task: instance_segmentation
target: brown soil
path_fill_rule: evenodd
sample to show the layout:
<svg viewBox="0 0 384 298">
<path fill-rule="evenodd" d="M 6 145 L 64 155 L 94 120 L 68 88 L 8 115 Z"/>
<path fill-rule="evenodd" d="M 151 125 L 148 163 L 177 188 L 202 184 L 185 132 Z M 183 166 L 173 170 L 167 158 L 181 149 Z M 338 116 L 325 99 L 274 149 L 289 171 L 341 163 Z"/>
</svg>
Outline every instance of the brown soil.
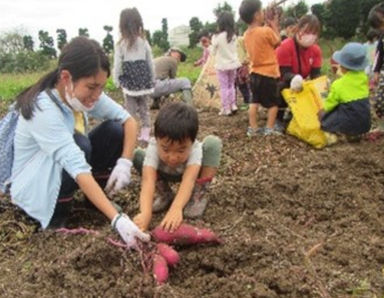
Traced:
<svg viewBox="0 0 384 298">
<path fill-rule="evenodd" d="M 364 142 L 357 144 L 344 143 L 320 151 L 313 149 L 289 136 L 261 138 L 249 140 L 245 136 L 247 117 L 244 111 L 231 118 L 219 118 L 216 113 L 205 111 L 200 114 L 201 126 L 200 139 L 209 134 L 216 134 L 224 140 L 224 153 L 219 174 L 210 191 L 210 204 L 203 219 L 192 224 L 210 227 L 226 241 L 222 245 L 181 248 L 181 265 L 171 270 L 169 282 L 165 286 L 156 287 L 150 274 L 143 274 L 137 253 L 113 247 L 100 237 L 75 235 L 66 236 L 50 231 L 42 232 L 6 199 L 0 200 L 0 297 L 50 297 L 54 296 L 67 297 L 93 296 L 106 297 L 335 297 L 381 297 L 384 293 L 384 138 L 374 143 Z M 84 208 L 80 199 L 74 207 L 71 227 L 81 226 L 98 230 L 103 234 L 117 237 L 101 214 Z M 131 217 L 137 212 L 139 184 L 139 178 L 135 175 L 134 182 L 126 193 L 114 199 Z M 156 216 L 155 225 L 162 217 Z"/>
</svg>

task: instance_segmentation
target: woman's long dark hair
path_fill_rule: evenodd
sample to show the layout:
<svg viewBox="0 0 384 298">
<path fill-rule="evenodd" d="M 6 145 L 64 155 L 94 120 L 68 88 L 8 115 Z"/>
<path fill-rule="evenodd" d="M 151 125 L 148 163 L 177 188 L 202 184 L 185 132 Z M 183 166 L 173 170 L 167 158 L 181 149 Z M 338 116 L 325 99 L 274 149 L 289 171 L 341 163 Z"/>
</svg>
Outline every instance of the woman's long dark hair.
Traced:
<svg viewBox="0 0 384 298">
<path fill-rule="evenodd" d="M 138 37 L 144 37 L 144 31 L 142 18 L 139 12 L 136 8 L 129 8 L 121 11 L 120 18 L 120 30 L 122 38 L 120 41 L 124 40 L 128 40 L 128 48 L 132 47 L 135 43 Z"/>
<path fill-rule="evenodd" d="M 24 118 L 29 119 L 33 118 L 33 113 L 36 106 L 36 99 L 40 92 L 41 92 L 48 88 L 54 88 L 59 78 L 59 76 L 62 70 L 67 70 L 71 75 L 74 82 L 81 78 L 89 77 L 97 74 L 101 70 L 107 71 L 108 77 L 110 74 L 110 64 L 108 58 L 99 44 L 94 40 L 84 37 L 77 37 L 64 47 L 59 58 L 57 68 L 43 77 L 36 83 L 19 94 L 16 99 L 16 107 L 20 112 Z"/>
<path fill-rule="evenodd" d="M 225 32 L 227 33 L 227 39 L 228 43 L 230 43 L 235 35 L 235 23 L 234 18 L 232 13 L 228 12 L 222 12 L 219 16 L 217 21 L 218 29 L 218 33 Z"/>
</svg>

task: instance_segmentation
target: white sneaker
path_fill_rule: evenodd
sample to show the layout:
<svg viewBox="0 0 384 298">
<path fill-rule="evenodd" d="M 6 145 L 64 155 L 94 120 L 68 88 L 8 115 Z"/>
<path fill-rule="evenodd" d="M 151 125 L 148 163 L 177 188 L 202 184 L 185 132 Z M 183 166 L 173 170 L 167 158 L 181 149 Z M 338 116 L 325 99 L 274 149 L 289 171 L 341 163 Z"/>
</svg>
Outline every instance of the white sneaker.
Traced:
<svg viewBox="0 0 384 298">
<path fill-rule="evenodd" d="M 231 110 L 234 114 L 235 113 L 238 111 L 238 108 L 236 104 L 232 104 L 231 106 Z"/>
<path fill-rule="evenodd" d="M 338 138 L 336 134 L 326 132 L 324 133 L 327 141 L 327 145 L 330 146 L 334 145 L 338 142 Z"/>
<path fill-rule="evenodd" d="M 223 109 L 219 112 L 219 116 L 230 116 L 232 115 L 232 111 Z"/>
</svg>

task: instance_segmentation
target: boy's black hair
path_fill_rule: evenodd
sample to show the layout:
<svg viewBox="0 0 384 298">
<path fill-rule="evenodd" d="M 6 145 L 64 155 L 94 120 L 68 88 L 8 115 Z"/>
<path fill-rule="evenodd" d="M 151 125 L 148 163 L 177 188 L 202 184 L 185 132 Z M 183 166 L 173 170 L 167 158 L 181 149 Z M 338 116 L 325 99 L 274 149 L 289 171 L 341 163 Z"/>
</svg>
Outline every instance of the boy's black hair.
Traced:
<svg viewBox="0 0 384 298">
<path fill-rule="evenodd" d="M 373 29 L 379 29 L 383 26 L 384 22 L 384 2 L 381 2 L 373 7 L 370 11 L 368 17 L 368 22 Z"/>
<path fill-rule="evenodd" d="M 193 143 L 197 136 L 199 124 L 198 115 L 195 109 L 190 105 L 183 103 L 171 103 L 160 110 L 156 118 L 154 126 L 154 132 L 155 138 L 168 138 L 170 141 L 175 142 L 173 141 L 181 142 L 189 138 Z"/>
<path fill-rule="evenodd" d="M 251 24 L 254 18 L 255 13 L 259 12 L 262 8 L 262 4 L 260 0 L 243 0 L 240 6 L 239 11 L 240 18 L 247 24 Z"/>
<path fill-rule="evenodd" d="M 368 41 L 373 42 L 375 38 L 379 38 L 380 36 L 380 31 L 376 29 L 371 29 L 367 32 L 366 36 L 368 40 Z"/>
</svg>

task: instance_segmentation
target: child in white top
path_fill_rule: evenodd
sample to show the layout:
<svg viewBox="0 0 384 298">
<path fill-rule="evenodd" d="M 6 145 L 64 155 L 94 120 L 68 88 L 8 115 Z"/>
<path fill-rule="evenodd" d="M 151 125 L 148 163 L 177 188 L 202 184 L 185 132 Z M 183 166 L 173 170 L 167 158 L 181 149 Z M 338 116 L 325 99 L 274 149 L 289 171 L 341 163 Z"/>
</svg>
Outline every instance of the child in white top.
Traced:
<svg viewBox="0 0 384 298">
<path fill-rule="evenodd" d="M 222 111 L 221 109 L 220 115 L 228 116 L 237 111 L 235 86 L 236 72 L 241 65 L 237 55 L 237 51 L 234 19 L 232 14 L 228 12 L 223 12 L 217 20 L 219 33 L 213 36 L 212 43 L 212 53 L 215 57 L 215 68 L 216 68 L 221 91 Z"/>
<path fill-rule="evenodd" d="M 142 18 L 136 8 L 122 10 L 120 17 L 120 29 L 122 37 L 115 47 L 114 64 L 114 70 L 113 75 L 116 86 L 122 87 L 125 99 L 125 106 L 131 115 L 135 117 L 138 111 L 141 119 L 141 132 L 139 137 L 139 141 L 148 142 L 150 135 L 150 118 L 148 104 L 148 96 L 154 92 L 154 69 L 151 49 L 148 43 L 144 38 L 144 34 Z"/>
</svg>

